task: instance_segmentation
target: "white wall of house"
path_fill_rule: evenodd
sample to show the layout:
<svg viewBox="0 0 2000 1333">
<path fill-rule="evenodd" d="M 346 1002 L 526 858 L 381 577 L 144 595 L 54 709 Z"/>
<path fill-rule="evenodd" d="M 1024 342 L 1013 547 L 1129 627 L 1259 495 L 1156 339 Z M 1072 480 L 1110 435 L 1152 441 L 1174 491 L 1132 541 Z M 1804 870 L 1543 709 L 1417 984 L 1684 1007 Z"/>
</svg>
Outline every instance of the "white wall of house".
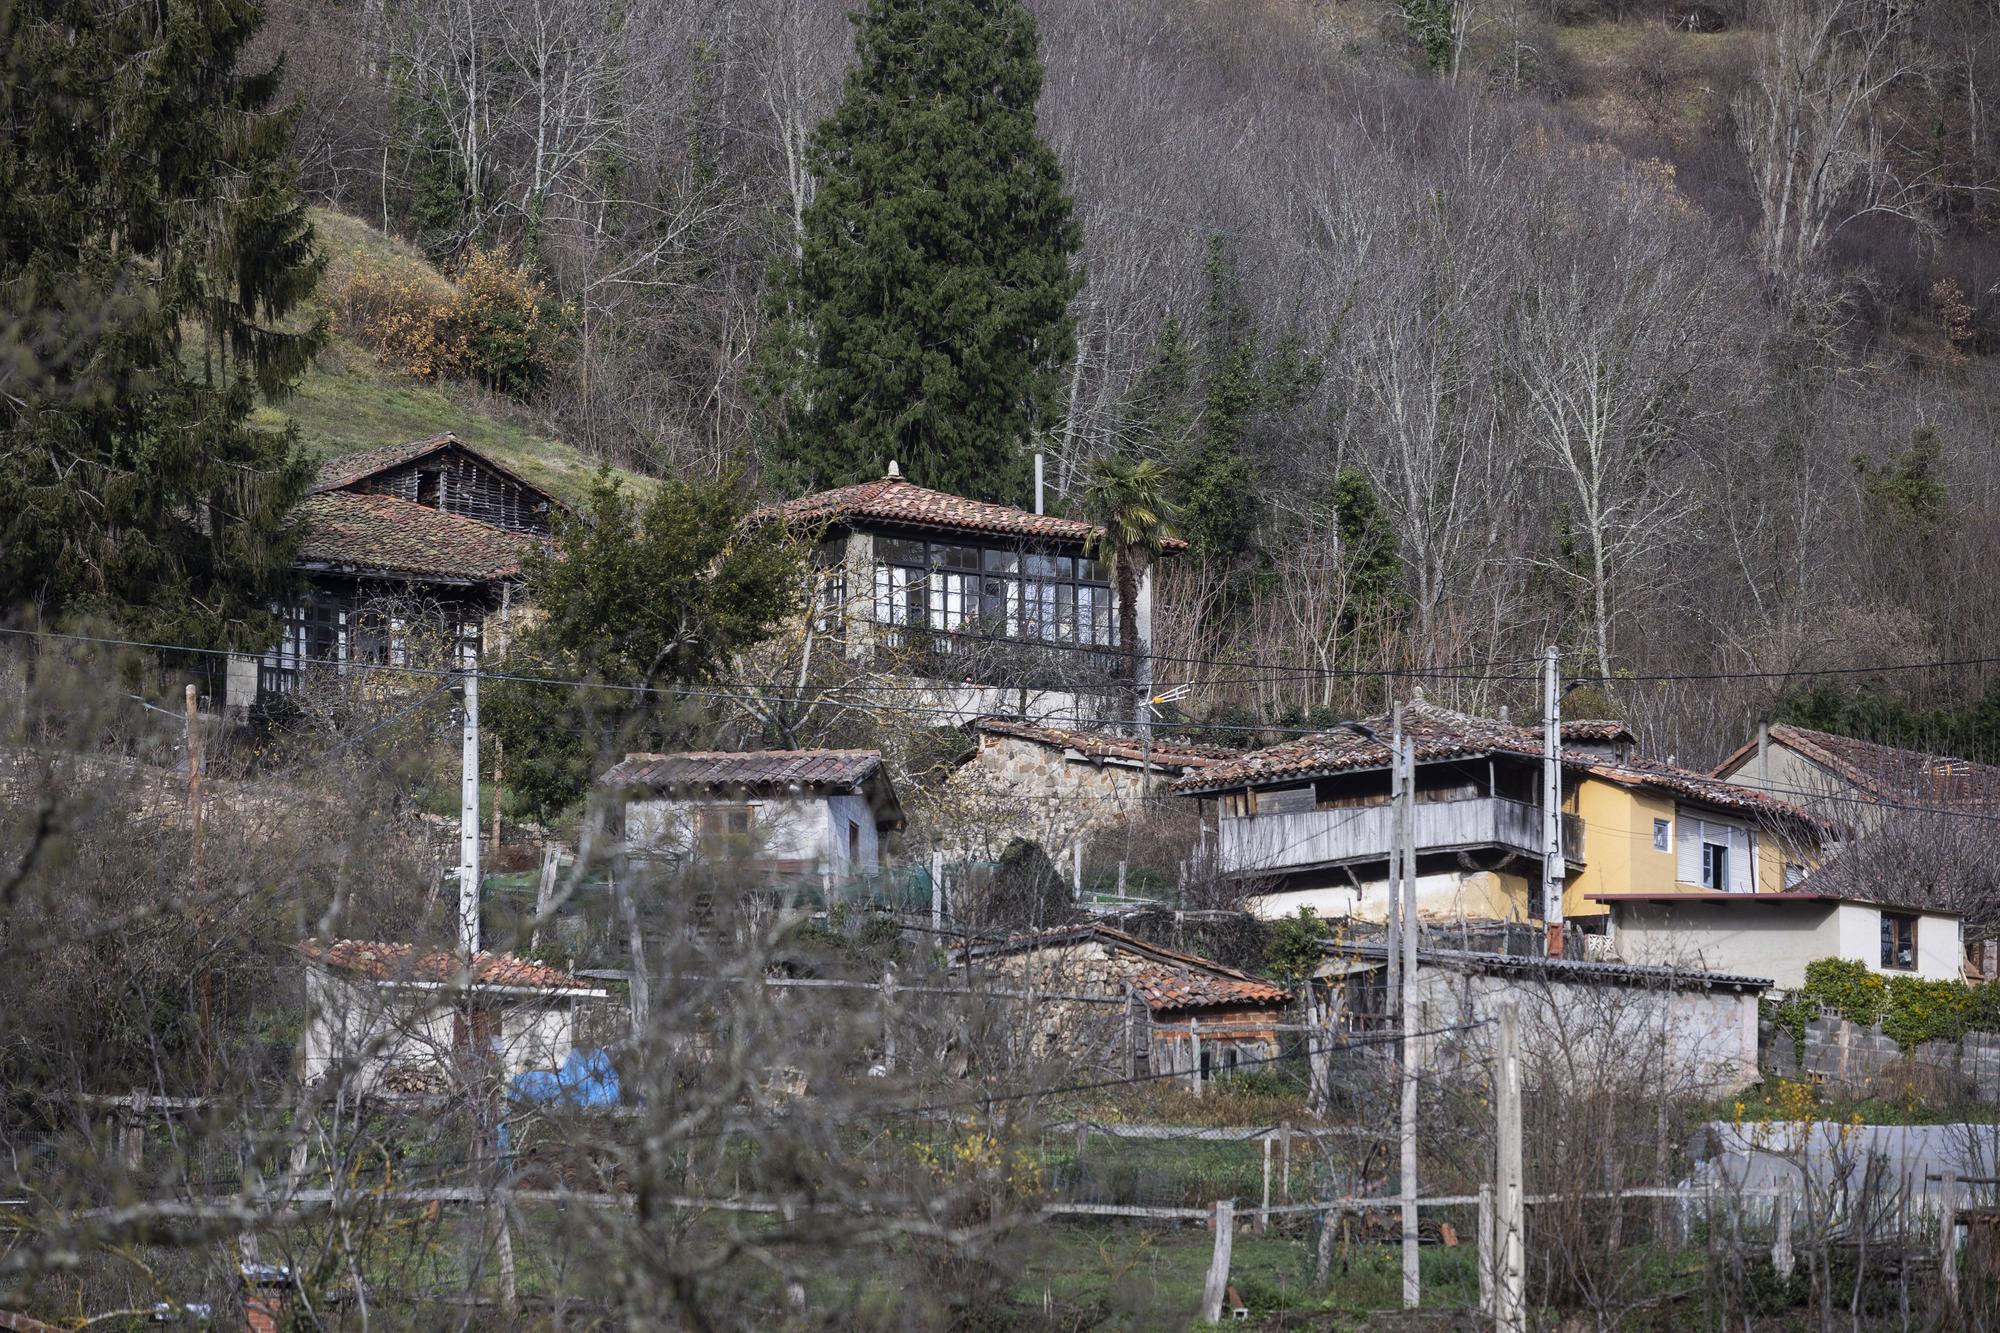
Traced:
<svg viewBox="0 0 2000 1333">
<path fill-rule="evenodd" d="M 800 860 L 832 867 L 844 863 L 845 843 L 844 824 L 837 859 L 832 836 L 834 817 L 830 808 L 833 798 L 814 796 L 759 797 L 701 800 L 655 796 L 630 800 L 626 807 L 625 825 L 627 850 L 662 855 L 684 855 L 692 848 L 700 809 L 750 808 L 752 814 L 749 854 L 759 859 Z"/>
<path fill-rule="evenodd" d="M 1523 877 L 1490 871 L 1453 870 L 1417 876 L 1417 904 L 1419 920 L 1527 920 L 1527 886 Z M 1252 913 L 1267 920 L 1293 916 L 1304 906 L 1323 919 L 1349 917 L 1372 922 L 1387 922 L 1390 885 L 1385 878 L 1363 878 L 1358 883 L 1272 892 L 1251 899 L 1247 905 Z"/>
<path fill-rule="evenodd" d="M 453 1059 L 456 1028 L 453 1003 L 499 1008 L 498 1057 L 507 1076 L 531 1070 L 559 1070 L 575 1042 L 575 1004 L 580 997 L 602 997 L 602 992 L 527 993 L 492 987 L 475 987 L 468 995 L 452 995 L 435 986 L 397 982 L 382 983 L 311 967 L 306 974 L 310 1014 L 302 1042 L 303 1078 L 309 1083 L 323 1079 L 350 1060 L 356 1061 L 348 1082 L 351 1090 L 364 1094 L 373 1091 L 394 1071 L 436 1071 Z"/>
<path fill-rule="evenodd" d="M 1733 1092 L 1757 1080 L 1759 999 L 1755 992 L 1563 980 L 1560 971 L 1531 976 L 1504 975 L 1426 964 L 1418 969 L 1417 1026 L 1425 1032 L 1498 1018 L 1503 1003 L 1520 1005 L 1522 1045 L 1530 1085 L 1541 1071 L 1568 1084 L 1582 1079 L 1642 1077 L 1666 1094 L 1682 1091 L 1710 1095 Z M 1465 1059 L 1467 1045 L 1486 1052 L 1498 1024 L 1489 1020 L 1484 1027 L 1419 1038 L 1419 1063 L 1425 1069 L 1444 1070 Z"/>
<path fill-rule="evenodd" d="M 874 812 L 864 794 L 836 794 L 825 799 L 824 808 L 827 821 L 826 846 L 831 850 L 827 861 L 836 874 L 859 874 L 872 872 L 880 866 L 880 847 Z M 850 859 L 850 841 L 856 845 L 857 853 Z"/>
<path fill-rule="evenodd" d="M 1689 967 L 1768 978 L 1777 989 L 1792 990 L 1804 984 L 1806 966 L 1817 959 L 1835 957 L 1859 961 L 1887 976 L 1900 973 L 1880 968 L 1881 909 L 1865 903 L 1790 903 L 1612 902 L 1612 948 L 1625 962 Z M 1921 913 L 1917 929 L 1918 967 L 1912 974 L 1929 980 L 1957 977 L 1964 955 L 1956 918 Z"/>
<path fill-rule="evenodd" d="M 1884 909 L 1865 903 L 1840 903 L 1840 957 L 1858 959 L 1885 976 L 1912 975 L 1927 980 L 1959 979 L 1964 958 L 1960 919 L 1932 913 L 1916 913 L 1917 966 L 1914 970 L 1881 968 L 1881 920 Z"/>
</svg>

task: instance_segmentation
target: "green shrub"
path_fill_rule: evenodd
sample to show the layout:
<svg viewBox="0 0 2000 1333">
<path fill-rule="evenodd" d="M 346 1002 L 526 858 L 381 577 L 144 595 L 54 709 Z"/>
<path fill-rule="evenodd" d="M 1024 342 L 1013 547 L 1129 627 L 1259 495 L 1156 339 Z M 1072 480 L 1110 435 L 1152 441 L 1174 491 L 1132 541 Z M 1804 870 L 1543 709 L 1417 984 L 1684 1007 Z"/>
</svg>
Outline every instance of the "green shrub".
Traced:
<svg viewBox="0 0 2000 1333">
<path fill-rule="evenodd" d="M 1912 977 L 1894 977 L 1886 985 L 1887 1003 L 1882 1022 L 1883 1031 L 1905 1051 L 1925 1041 L 1940 1040 L 1957 1041 L 1964 1035 L 1972 1006 L 1971 989 L 1959 980 L 1928 981 Z"/>
<path fill-rule="evenodd" d="M 1777 1027 L 1802 1044 L 1807 1022 L 1825 1008 L 1862 1027 L 1876 1024 L 1904 1050 L 1934 1040 L 1957 1041 L 1969 1031 L 2000 1032 L 2000 984 L 1971 987 L 1958 980 L 1927 980 L 1911 977 L 1884 978 L 1858 961 L 1828 958 L 1809 963 L 1804 985 L 1784 1000 L 1766 1005 L 1765 1013 Z"/>
</svg>

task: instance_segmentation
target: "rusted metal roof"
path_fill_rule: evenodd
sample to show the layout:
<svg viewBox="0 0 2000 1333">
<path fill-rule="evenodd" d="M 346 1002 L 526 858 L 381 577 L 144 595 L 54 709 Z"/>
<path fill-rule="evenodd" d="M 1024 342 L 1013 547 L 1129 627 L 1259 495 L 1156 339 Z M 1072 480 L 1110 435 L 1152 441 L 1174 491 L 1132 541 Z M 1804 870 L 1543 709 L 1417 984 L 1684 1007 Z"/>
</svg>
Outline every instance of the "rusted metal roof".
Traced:
<svg viewBox="0 0 2000 1333">
<path fill-rule="evenodd" d="M 815 493 L 757 511 L 756 517 L 778 516 L 794 528 L 876 524 L 923 529 L 935 532 L 972 532 L 1067 544 L 1083 545 L 1097 529 L 1087 521 L 1025 511 L 1017 507 L 969 499 L 920 487 L 896 475 L 876 480 Z M 1185 550 L 1186 542 L 1172 538 L 1165 544 L 1168 550 Z"/>
<path fill-rule="evenodd" d="M 1246 752 L 1232 748 L 1155 740 L 1149 743 L 1140 738 L 1101 731 L 1063 729 L 1003 718 L 981 718 L 971 725 L 976 734 L 1017 738 L 1045 746 L 1073 751 L 1085 759 L 1129 762 L 1136 765 L 1145 762 L 1167 769 L 1191 770 L 1241 758 Z"/>
<path fill-rule="evenodd" d="M 1282 1005 L 1290 1000 L 1291 992 L 1280 985 L 1207 958 L 1167 949 L 1095 920 L 988 941 L 953 952 L 959 960 L 978 960 L 1091 943 L 1146 959 L 1154 964 L 1134 979 L 1133 988 L 1154 1009 L 1198 1008 L 1213 1005 Z"/>
<path fill-rule="evenodd" d="M 1216 764 L 1194 771 L 1172 785 L 1175 792 L 1192 795 L 1293 782 L 1306 778 L 1390 767 L 1392 718 L 1385 714 L 1362 723 L 1376 734 L 1376 740 L 1343 729 L 1314 734 L 1252 752 L 1235 761 Z M 1566 750 L 1562 760 L 1567 771 L 1599 777 L 1625 786 L 1667 791 L 1720 809 L 1818 827 L 1824 824 L 1800 807 L 1756 791 L 1651 760 L 1631 757 L 1613 762 L 1591 751 Z M 1422 701 L 1404 707 L 1404 734 L 1413 744 L 1418 765 L 1496 753 L 1538 761 L 1543 755 L 1539 730 L 1461 713 Z M 1630 734 L 1621 723 L 1592 720 L 1563 727 L 1565 741 L 1578 744 L 1614 740 Z"/>
<path fill-rule="evenodd" d="M 605 773 L 599 782 L 607 786 L 663 790 L 806 787 L 856 790 L 884 772 L 879 750 L 811 749 L 729 752 L 633 753 Z"/>
<path fill-rule="evenodd" d="M 507 987 L 538 990 L 593 991 L 592 984 L 556 967 L 504 954 L 479 952 L 468 961 L 451 951 L 406 943 L 340 940 L 329 943 L 309 939 L 298 946 L 301 955 L 330 968 L 382 980 Z"/>
<path fill-rule="evenodd" d="M 301 529 L 298 563 L 366 574 L 379 573 L 442 581 L 487 582 L 519 576 L 524 555 L 539 539 L 391 496 L 337 490 L 308 495 L 293 511 L 290 521 Z"/>
<path fill-rule="evenodd" d="M 1770 743 L 1790 749 L 1822 769 L 1875 798 L 1980 805 L 2000 805 L 2000 768 L 1942 755 L 1877 743 L 1787 724 L 1773 724 L 1769 729 Z M 1736 772 L 1757 753 L 1757 741 L 1753 738 L 1718 765 L 1712 774 L 1718 778 Z"/>
</svg>

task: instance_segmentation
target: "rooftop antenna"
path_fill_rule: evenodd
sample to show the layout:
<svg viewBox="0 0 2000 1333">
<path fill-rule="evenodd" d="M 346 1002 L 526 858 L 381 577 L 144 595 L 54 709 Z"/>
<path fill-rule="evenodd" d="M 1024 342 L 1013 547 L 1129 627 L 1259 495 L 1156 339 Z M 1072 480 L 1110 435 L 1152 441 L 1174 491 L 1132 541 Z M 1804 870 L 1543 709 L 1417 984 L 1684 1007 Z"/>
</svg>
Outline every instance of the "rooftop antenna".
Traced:
<svg viewBox="0 0 2000 1333">
<path fill-rule="evenodd" d="M 1153 696 L 1146 701 L 1145 706 L 1157 721 L 1161 717 L 1158 705 L 1177 702 L 1190 694 L 1193 687 L 1191 683 L 1183 683 L 1164 692 Z"/>
</svg>

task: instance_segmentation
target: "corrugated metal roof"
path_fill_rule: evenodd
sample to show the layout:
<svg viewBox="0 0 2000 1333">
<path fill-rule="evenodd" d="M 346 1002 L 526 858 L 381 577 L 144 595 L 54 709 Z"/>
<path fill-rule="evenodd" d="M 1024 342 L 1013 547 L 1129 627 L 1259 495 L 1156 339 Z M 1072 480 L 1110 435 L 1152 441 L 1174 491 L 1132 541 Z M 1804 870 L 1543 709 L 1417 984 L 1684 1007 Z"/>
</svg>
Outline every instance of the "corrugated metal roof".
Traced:
<svg viewBox="0 0 2000 1333">
<path fill-rule="evenodd" d="M 1420 949 L 1419 965 L 1445 969 L 1540 977 L 1571 982 L 1697 989 L 1763 990 L 1776 984 L 1769 978 L 1657 966 L 1589 960 L 1516 955 L 1457 950 Z M 1331 959 L 1347 957 L 1387 961 L 1387 945 L 1358 942 L 1339 942 L 1322 946 Z"/>
<path fill-rule="evenodd" d="M 599 781 L 604 785 L 629 788 L 684 789 L 780 787 L 829 787 L 852 791 L 884 772 L 880 752 L 848 748 L 730 752 L 633 753 L 607 771 Z"/>
</svg>

